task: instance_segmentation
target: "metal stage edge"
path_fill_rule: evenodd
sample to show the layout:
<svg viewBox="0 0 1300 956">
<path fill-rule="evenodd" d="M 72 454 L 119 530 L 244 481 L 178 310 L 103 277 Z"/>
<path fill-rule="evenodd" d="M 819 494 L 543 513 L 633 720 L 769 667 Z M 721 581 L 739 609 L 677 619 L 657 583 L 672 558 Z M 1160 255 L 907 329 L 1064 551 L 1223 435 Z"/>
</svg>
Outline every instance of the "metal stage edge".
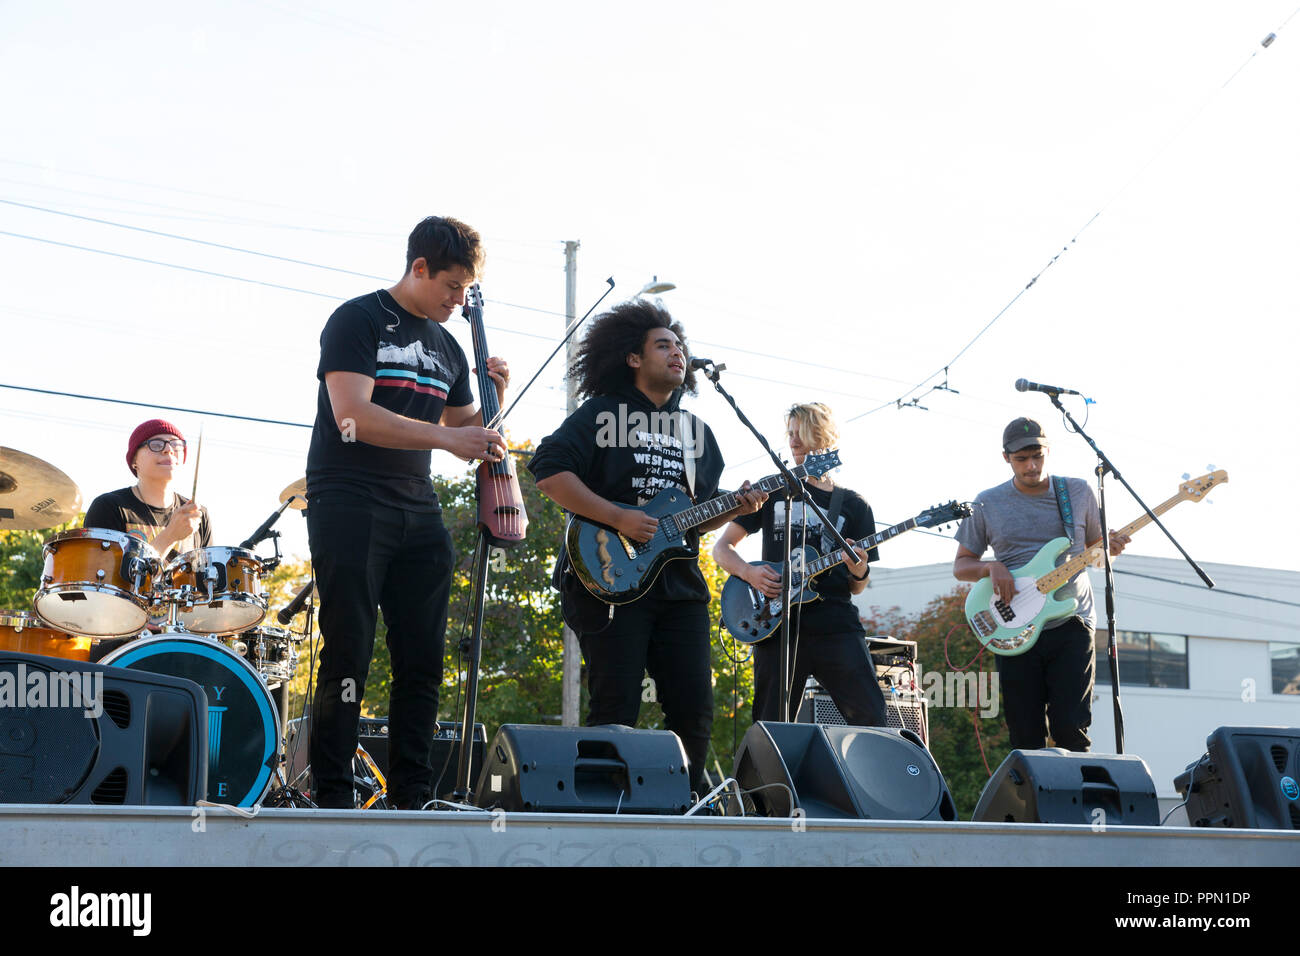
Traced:
<svg viewBox="0 0 1300 956">
<path fill-rule="evenodd" d="M 224 808 L 185 808 L 0 805 L 0 866 L 204 866 L 1098 866 L 1247 867 L 1300 865 L 1300 832 L 1172 827 L 1093 827 L 1078 825 L 644 816 L 636 815 L 261 809 L 251 820 Z"/>
</svg>

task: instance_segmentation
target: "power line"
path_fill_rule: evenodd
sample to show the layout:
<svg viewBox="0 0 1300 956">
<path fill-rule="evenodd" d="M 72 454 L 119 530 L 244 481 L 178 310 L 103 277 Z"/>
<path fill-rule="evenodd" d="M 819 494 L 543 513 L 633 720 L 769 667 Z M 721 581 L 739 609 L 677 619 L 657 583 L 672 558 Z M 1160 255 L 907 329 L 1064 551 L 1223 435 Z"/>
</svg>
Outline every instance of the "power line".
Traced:
<svg viewBox="0 0 1300 956">
<path fill-rule="evenodd" d="M 0 388 L 5 388 L 55 396 L 127 405 L 139 407 L 184 412 L 196 415 L 302 428 L 313 428 L 311 424 L 270 419 L 182 407 L 110 398 L 0 383 Z"/>
<path fill-rule="evenodd" d="M 342 297 L 264 281 L 146 258 L 73 244 L 39 237 L 0 230 L 0 235 L 22 239 L 144 263 L 221 278 L 287 291 L 337 300 Z"/>
<path fill-rule="evenodd" d="M 1296 602 L 1241 592 L 1230 591 L 1219 588 L 1208 589 L 1202 584 L 1166 578 L 1138 572 L 1115 568 L 1114 573 L 1127 575 L 1151 580 L 1163 583 L 1195 588 L 1200 591 L 1218 595 L 1223 595 L 1239 597 L 1270 603 L 1300 608 L 1300 602 Z"/>
<path fill-rule="evenodd" d="M 8 199 L 0 198 L 1 203 L 32 210 L 132 231 L 265 258 L 318 269 L 387 282 L 388 278 L 298 259 L 162 231 L 78 214 Z"/>
<path fill-rule="evenodd" d="M 1042 276 L 1065 252 L 1070 251 L 1079 238 L 1132 184 L 1204 111 L 1212 100 L 1219 95 L 1253 59 L 1260 52 L 1254 49 L 1247 58 L 1189 119 L 1176 130 L 1155 150 L 1147 161 L 1117 190 L 1103 204 L 1074 235 L 1002 309 L 997 312 L 944 366 L 922 380 L 896 399 L 846 419 L 845 425 L 892 406 L 900 408 L 917 405 L 920 396 L 913 394 L 942 373 L 945 377 L 943 386 L 931 386 L 930 390 L 947 390 L 947 375 L 949 368 L 969 350 Z M 1277 34 L 1300 11 L 1298 7 L 1277 30 L 1261 41 L 1261 46 L 1267 49 Z"/>
</svg>

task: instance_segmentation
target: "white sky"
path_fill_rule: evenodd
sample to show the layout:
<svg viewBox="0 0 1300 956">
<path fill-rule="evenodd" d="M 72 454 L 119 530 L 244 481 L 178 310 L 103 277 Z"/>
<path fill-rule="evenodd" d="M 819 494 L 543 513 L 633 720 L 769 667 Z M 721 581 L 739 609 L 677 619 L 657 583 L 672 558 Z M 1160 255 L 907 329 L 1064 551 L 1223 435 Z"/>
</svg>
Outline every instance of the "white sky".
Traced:
<svg viewBox="0 0 1300 956">
<path fill-rule="evenodd" d="M 0 382 L 310 423 L 320 327 L 337 303 L 397 279 L 410 226 L 430 212 L 461 217 L 486 235 L 489 343 L 522 385 L 558 340 L 564 307 L 563 240 L 579 239 L 579 313 L 599 295 L 609 274 L 628 297 L 655 273 L 679 284 L 662 301 L 684 323 L 695 352 L 728 364 L 723 381 L 774 442 L 782 442 L 781 411 L 794 401 L 826 400 L 845 424 L 840 481 L 864 493 L 883 523 L 899 522 L 940 501 L 968 498 L 1009 476 L 998 451 L 1002 425 L 1020 413 L 1040 417 L 1055 436 L 1054 471 L 1088 477 L 1094 461 L 1082 439 L 1064 434 L 1046 396 L 1014 392 L 1017 377 L 1075 388 L 1097 399 L 1087 427 L 1152 507 L 1175 493 L 1182 473 L 1227 468 L 1231 484 L 1170 513 L 1169 525 L 1198 560 L 1300 569 L 1289 533 L 1289 485 L 1300 464 L 1292 415 L 1297 309 L 1300 29 L 1295 0 L 1242 2 L 804 3 L 366 3 L 90 4 L 0 1 L 0 198 L 380 276 L 378 280 L 249 256 L 0 203 L 0 230 L 314 291 L 290 292 L 0 235 Z M 86 498 L 127 484 L 125 436 L 152 411 L 0 389 L 0 443 L 51 461 L 77 480 Z M 278 491 L 303 473 L 309 430 L 206 418 L 199 496 L 212 512 L 218 544 L 238 543 L 276 506 Z M 706 382 L 692 407 L 715 428 L 731 467 L 724 484 L 767 474 L 756 448 Z M 563 418 L 562 368 L 556 360 L 511 418 L 512 436 L 541 438 Z M 947 363 L 1062 250 L 1067 250 L 950 370 L 949 391 L 848 421 L 901 396 Z M 951 560 L 953 541 L 914 533 L 881 548 L 885 567 Z M 292 513 L 280 520 L 288 553 L 307 554 L 304 521 Z M 1138 505 L 1109 483 L 1113 525 L 1136 518 Z M 1134 542 L 1136 554 L 1175 555 L 1152 528 Z M 201 416 L 166 412 L 195 440 Z M 469 351 L 464 321 L 449 326 Z"/>
</svg>

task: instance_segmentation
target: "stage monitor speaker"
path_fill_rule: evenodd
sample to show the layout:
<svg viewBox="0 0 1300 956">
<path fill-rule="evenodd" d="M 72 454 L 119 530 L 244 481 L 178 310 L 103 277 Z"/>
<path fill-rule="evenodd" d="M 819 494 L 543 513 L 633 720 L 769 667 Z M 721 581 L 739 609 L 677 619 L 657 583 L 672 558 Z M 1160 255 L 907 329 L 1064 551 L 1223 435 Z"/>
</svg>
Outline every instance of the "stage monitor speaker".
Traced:
<svg viewBox="0 0 1300 956">
<path fill-rule="evenodd" d="M 1129 825 L 1158 826 L 1161 820 L 1154 782 L 1146 762 L 1136 755 L 1077 753 L 1058 748 L 1011 751 L 986 784 L 971 820 L 978 822 Z"/>
<path fill-rule="evenodd" d="M 518 811 L 659 814 L 682 814 L 690 807 L 690 789 L 686 755 L 679 739 L 672 732 L 635 729 L 619 725 L 572 727 L 502 724 L 488 749 L 486 760 L 477 782 L 475 801 L 481 807 Z"/>
<path fill-rule="evenodd" d="M 733 774 L 743 794 L 743 803 L 731 800 L 727 815 L 791 816 L 797 807 L 810 819 L 956 820 L 955 806 L 938 766 L 915 732 L 903 729 L 769 722 L 758 722 L 752 726 L 741 743 Z"/>
<path fill-rule="evenodd" d="M 1300 830 L 1300 728 L 1268 727 L 1224 727 L 1217 728 L 1207 739 L 1207 754 L 1174 779 L 1175 790 L 1187 796 L 1187 818 L 1193 826 Z"/>
<path fill-rule="evenodd" d="M 200 685 L 186 679 L 65 659 L 0 651 L 0 803 L 191 806 L 206 794 L 208 703 Z"/>
</svg>

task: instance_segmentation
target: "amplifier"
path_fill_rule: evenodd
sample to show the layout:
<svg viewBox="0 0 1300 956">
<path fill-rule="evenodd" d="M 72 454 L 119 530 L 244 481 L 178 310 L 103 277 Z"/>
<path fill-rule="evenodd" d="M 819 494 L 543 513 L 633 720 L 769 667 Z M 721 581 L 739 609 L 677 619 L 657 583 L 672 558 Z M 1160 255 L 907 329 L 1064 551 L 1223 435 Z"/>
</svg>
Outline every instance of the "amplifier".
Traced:
<svg viewBox="0 0 1300 956">
<path fill-rule="evenodd" d="M 432 764 L 436 778 L 441 773 L 440 790 L 454 784 L 459 756 L 460 722 L 439 720 L 432 742 Z M 287 778 L 291 783 L 305 770 L 310 770 L 310 716 L 289 722 L 286 734 Z M 358 726 L 358 742 L 367 752 L 384 776 L 388 775 L 388 717 L 361 717 Z M 475 780 L 479 771 L 486 742 L 485 726 L 477 722 L 474 726 L 471 760 L 471 780 Z"/>
<path fill-rule="evenodd" d="M 914 693 L 894 692 L 882 679 L 881 683 L 886 705 L 886 727 L 913 731 L 928 745 L 928 701 Z M 812 677 L 808 679 L 795 722 L 835 726 L 847 726 L 847 722 L 837 709 L 831 697 Z"/>
</svg>

